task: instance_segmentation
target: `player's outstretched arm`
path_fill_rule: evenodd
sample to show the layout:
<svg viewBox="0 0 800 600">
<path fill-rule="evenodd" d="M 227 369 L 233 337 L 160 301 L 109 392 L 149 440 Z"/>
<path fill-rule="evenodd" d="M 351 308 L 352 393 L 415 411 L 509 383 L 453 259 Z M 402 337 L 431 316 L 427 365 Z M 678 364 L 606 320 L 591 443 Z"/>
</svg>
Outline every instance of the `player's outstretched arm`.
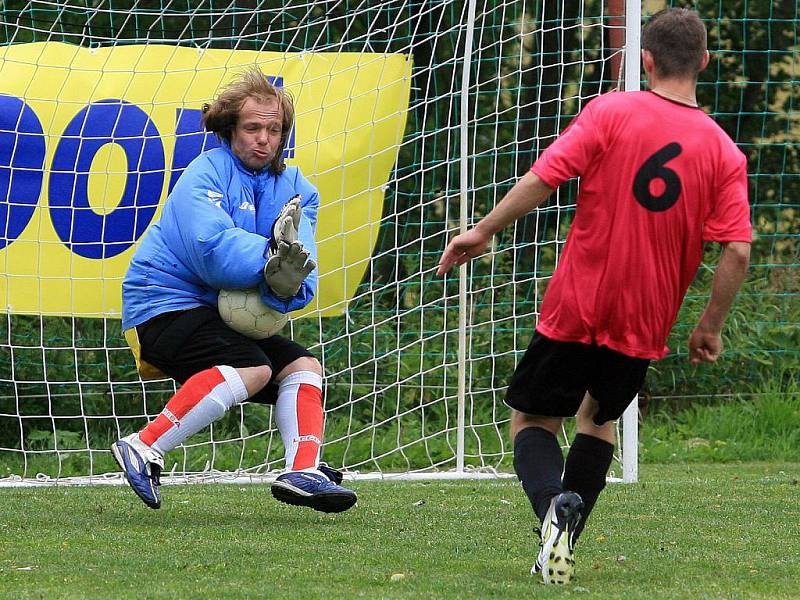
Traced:
<svg viewBox="0 0 800 600">
<path fill-rule="evenodd" d="M 703 362 L 715 363 L 723 349 L 721 333 L 724 322 L 748 269 L 750 252 L 750 244 L 745 242 L 729 242 L 724 245 L 712 284 L 711 296 L 699 323 L 691 335 L 689 342 L 689 357 L 692 364 L 697 365 Z"/>
<path fill-rule="evenodd" d="M 493 235 L 543 203 L 553 190 L 536 175 L 530 171 L 518 181 L 493 210 L 476 224 L 474 228 L 453 238 L 443 253 L 436 274 L 443 275 L 455 266 L 459 266 L 483 253 Z"/>
</svg>

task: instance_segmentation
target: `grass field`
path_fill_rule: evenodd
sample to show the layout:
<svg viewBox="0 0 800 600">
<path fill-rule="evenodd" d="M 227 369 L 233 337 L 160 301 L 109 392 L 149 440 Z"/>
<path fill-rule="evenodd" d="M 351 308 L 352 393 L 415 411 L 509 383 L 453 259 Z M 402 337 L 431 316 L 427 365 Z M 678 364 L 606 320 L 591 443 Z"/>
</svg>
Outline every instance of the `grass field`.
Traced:
<svg viewBox="0 0 800 600">
<path fill-rule="evenodd" d="M 0 489 L 0 598 L 528 598 L 795 598 L 800 577 L 799 465 L 795 463 L 748 463 L 740 464 L 644 465 L 639 485 L 609 485 L 578 548 L 576 576 L 568 587 L 544 586 L 528 574 L 536 549 L 529 506 L 515 480 L 468 482 L 355 482 L 360 504 L 348 513 L 327 515 L 277 504 L 264 486 L 201 485 L 164 487 L 164 506 L 159 512 L 146 509 L 127 487 Z"/>
</svg>

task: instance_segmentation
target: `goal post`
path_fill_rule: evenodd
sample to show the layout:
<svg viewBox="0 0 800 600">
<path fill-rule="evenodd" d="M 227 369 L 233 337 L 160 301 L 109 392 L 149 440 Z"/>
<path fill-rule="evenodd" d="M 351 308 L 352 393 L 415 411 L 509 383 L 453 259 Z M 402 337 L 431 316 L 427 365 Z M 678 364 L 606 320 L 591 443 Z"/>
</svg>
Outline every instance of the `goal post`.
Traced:
<svg viewBox="0 0 800 600">
<path fill-rule="evenodd" d="M 142 381 L 137 374 L 120 326 L 120 285 L 134 248 L 158 215 L 179 174 L 196 155 L 218 143 L 199 127 L 200 107 L 245 66 L 255 63 L 296 98 L 297 118 L 285 161 L 298 165 L 322 193 L 319 221 L 320 291 L 312 307 L 293 317 L 286 331 L 318 355 L 326 376 L 326 439 L 322 458 L 357 478 L 444 479 L 512 476 L 505 387 L 534 330 L 542 295 L 556 265 L 575 209 L 576 182 L 563 186 L 549 204 L 497 236 L 490 251 L 445 279 L 435 276 L 436 263 L 449 238 L 485 214 L 579 110 L 594 96 L 618 85 L 623 53 L 626 90 L 638 85 L 638 2 L 594 2 L 399 0 L 333 3 L 250 1 L 221 6 L 209 0 L 139 4 L 110 0 L 96 2 L 6 1 L 0 19 L 0 262 L 0 485 L 99 484 L 121 482 L 109 448 L 115 439 L 138 429 L 159 412 L 176 387 L 171 380 Z M 245 403 L 167 456 L 164 482 L 269 480 L 283 465 L 282 442 L 269 406 Z M 621 420 L 621 443 L 611 475 L 613 480 L 636 481 L 638 412 L 635 401 Z M 621 15 L 627 11 L 626 47 L 618 45 Z"/>
<path fill-rule="evenodd" d="M 639 0 L 625 0 L 624 41 L 624 91 L 638 91 L 641 86 L 640 44 L 641 22 L 641 4 Z M 638 400 L 638 394 L 634 401 L 627 408 L 622 417 L 621 461 L 622 469 L 622 481 L 628 483 L 638 481 L 639 452 L 638 447 L 639 419 Z"/>
</svg>

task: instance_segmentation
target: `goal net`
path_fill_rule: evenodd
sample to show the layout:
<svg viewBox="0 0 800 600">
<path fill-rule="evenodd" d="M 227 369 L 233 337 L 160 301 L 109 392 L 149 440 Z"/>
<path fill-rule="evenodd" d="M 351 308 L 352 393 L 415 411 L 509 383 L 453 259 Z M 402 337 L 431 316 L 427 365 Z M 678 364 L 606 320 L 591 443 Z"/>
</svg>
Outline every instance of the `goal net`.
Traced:
<svg viewBox="0 0 800 600">
<path fill-rule="evenodd" d="M 561 187 L 549 204 L 498 235 L 490 251 L 447 279 L 434 274 L 447 239 L 485 215 L 588 100 L 621 84 L 624 22 L 623 2 L 344 0 L 325 2 L 243 0 L 227 3 L 210 0 L 8 0 L 3 4 L 0 41 L 0 313 L 0 483 L 119 481 L 109 444 L 153 419 L 176 388 L 171 380 L 141 381 L 120 329 L 120 284 L 133 251 L 188 161 L 217 142 L 199 128 L 200 107 L 246 65 L 256 64 L 295 97 L 298 119 L 285 155 L 321 190 L 322 205 L 319 214 L 320 288 L 317 301 L 283 330 L 317 354 L 325 370 L 326 441 L 322 459 L 358 477 L 491 477 L 512 471 L 504 393 L 510 374 L 532 335 L 544 289 L 556 265 L 574 210 L 577 181 Z M 257 480 L 283 468 L 283 448 L 270 407 L 245 403 L 168 455 L 165 474 L 175 480 Z M 630 445 L 612 469 L 612 477 L 636 478 L 636 408 L 631 407 L 623 433 Z M 638 67 L 629 83 L 638 85 Z"/>
</svg>

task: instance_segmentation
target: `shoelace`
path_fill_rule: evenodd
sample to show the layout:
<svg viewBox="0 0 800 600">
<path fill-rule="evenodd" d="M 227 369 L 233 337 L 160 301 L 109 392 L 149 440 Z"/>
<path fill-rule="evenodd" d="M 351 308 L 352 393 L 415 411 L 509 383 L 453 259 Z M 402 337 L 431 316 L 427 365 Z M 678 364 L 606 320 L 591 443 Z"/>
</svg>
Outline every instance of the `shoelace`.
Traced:
<svg viewBox="0 0 800 600">
<path fill-rule="evenodd" d="M 341 484 L 343 480 L 343 476 L 342 473 L 334 469 L 323 463 L 318 466 L 318 470 L 322 473 L 332 482 L 337 485 Z"/>
<path fill-rule="evenodd" d="M 150 474 L 148 475 L 153 482 L 155 486 L 160 486 L 160 478 L 161 468 L 158 464 L 150 462 L 149 465 Z"/>
</svg>

